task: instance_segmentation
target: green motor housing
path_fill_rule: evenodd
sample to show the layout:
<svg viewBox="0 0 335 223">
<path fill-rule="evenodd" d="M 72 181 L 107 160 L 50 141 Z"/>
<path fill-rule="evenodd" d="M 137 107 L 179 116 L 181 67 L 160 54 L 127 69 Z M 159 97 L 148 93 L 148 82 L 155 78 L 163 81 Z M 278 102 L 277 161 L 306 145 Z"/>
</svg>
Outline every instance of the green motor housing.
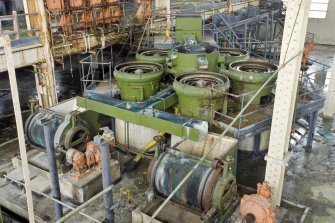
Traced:
<svg viewBox="0 0 335 223">
<path fill-rule="evenodd" d="M 219 60 L 218 58 L 219 67 L 224 68 L 229 68 L 229 64 L 236 61 L 246 60 L 249 59 L 249 52 L 238 48 L 219 48 Z"/>
<path fill-rule="evenodd" d="M 244 61 L 238 61 L 234 62 L 229 65 L 229 69 L 221 72 L 231 79 L 232 83 L 232 93 L 236 95 L 246 94 L 247 95 L 241 96 L 239 100 L 243 100 L 244 105 L 252 98 L 254 94 L 268 79 L 278 68 L 278 66 L 269 62 L 260 60 L 248 60 Z M 269 83 L 252 102 L 253 105 L 257 105 L 261 103 L 261 98 L 265 96 L 269 96 L 272 90 L 272 86 L 275 82 L 277 78 L 273 78 Z"/>
<path fill-rule="evenodd" d="M 218 49 L 215 47 L 205 43 L 201 44 L 185 45 L 180 45 L 172 49 L 168 52 L 166 73 L 176 76 L 182 73 L 187 72 L 192 72 L 200 70 L 202 71 L 217 72 L 218 68 L 218 60 L 219 56 Z"/>
<path fill-rule="evenodd" d="M 221 74 L 209 72 L 199 72 L 187 73 L 183 74 L 176 77 L 173 85 L 173 89 L 175 90 L 178 97 L 179 105 L 179 110 L 182 115 L 187 117 L 194 118 L 207 121 L 210 121 L 214 116 L 215 111 L 220 111 L 226 113 L 227 104 L 226 102 L 224 93 L 229 90 L 230 83 L 229 79 L 225 76 Z"/>
<path fill-rule="evenodd" d="M 185 39 L 189 38 L 193 39 L 197 41 L 197 43 L 201 43 L 202 41 L 202 31 L 203 21 L 201 16 L 199 15 L 178 15 L 176 18 L 175 32 L 175 36 L 176 42 L 180 44 L 184 44 L 185 43 Z"/>
<path fill-rule="evenodd" d="M 136 56 L 136 60 L 139 61 L 143 61 L 156 63 L 164 65 L 166 64 L 166 60 L 168 52 L 168 49 L 154 49 L 156 48 L 151 49 L 147 48 L 149 49 L 142 49 L 137 52 Z"/>
<path fill-rule="evenodd" d="M 164 68 L 161 64 L 149 62 L 141 61 L 135 62 L 129 62 L 120 64 L 116 66 L 113 74 L 117 81 L 121 92 L 121 99 L 125 101 L 140 102 L 147 100 L 151 96 L 155 95 L 158 91 L 160 87 L 160 81 L 164 72 Z"/>
</svg>

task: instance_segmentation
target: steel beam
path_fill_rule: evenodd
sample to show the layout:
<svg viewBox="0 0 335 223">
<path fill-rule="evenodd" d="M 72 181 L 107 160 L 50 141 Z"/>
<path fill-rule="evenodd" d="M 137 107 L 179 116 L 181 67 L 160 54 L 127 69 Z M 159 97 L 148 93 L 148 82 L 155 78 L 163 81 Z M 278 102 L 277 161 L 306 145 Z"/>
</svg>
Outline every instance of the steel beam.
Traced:
<svg viewBox="0 0 335 223">
<path fill-rule="evenodd" d="M 38 26 L 41 31 L 40 40 L 44 47 L 44 55 L 45 63 L 38 65 L 40 71 L 43 75 L 42 79 L 44 80 L 44 87 L 47 91 L 46 98 L 47 99 L 39 103 L 43 107 L 49 107 L 58 103 L 56 90 L 54 66 L 54 62 L 50 44 L 50 36 L 48 26 L 48 22 L 44 2 L 43 0 L 35 0 L 36 8 L 37 13 L 38 12 L 39 16 L 37 20 Z M 44 94 L 46 92 L 37 92 L 40 94 Z M 36 88 L 39 89 L 41 88 Z"/>
<path fill-rule="evenodd" d="M 15 68 L 20 68 L 30 66 L 33 64 L 39 63 L 44 61 L 43 56 L 43 45 L 38 43 L 37 44 L 33 44 L 22 47 L 14 48 L 12 48 L 13 60 L 13 64 Z M 4 72 L 8 70 L 8 68 L 5 63 L 0 63 L 0 72 Z M 1 61 L 5 61 L 5 54 L 0 48 L 0 59 Z"/>
<path fill-rule="evenodd" d="M 324 109 L 323 114 L 326 118 L 327 117 L 333 118 L 335 114 L 335 75 L 335 54 L 332 66 L 330 71 L 331 73 L 330 80 L 326 97 Z"/>
<path fill-rule="evenodd" d="M 199 129 L 194 128 L 162 119 L 146 114 L 143 110 L 143 113 L 138 113 L 114 106 L 95 101 L 93 100 L 80 97 L 77 97 L 77 106 L 102 114 L 112 117 L 120 119 L 135 124 L 165 132 L 174 135 L 189 139 L 196 141 L 200 140 L 203 135 L 207 134 L 207 132 L 203 132 Z"/>
<path fill-rule="evenodd" d="M 283 69 L 279 71 L 277 80 L 276 95 L 273 114 L 272 124 L 266 170 L 265 179 L 271 187 L 272 189 L 271 201 L 274 208 L 280 205 L 282 193 L 284 178 L 286 163 L 288 159 L 284 159 L 289 157 L 288 150 L 290 135 L 295 107 L 300 68 L 301 64 L 302 52 L 304 47 L 310 4 L 311 0 L 292 0 L 288 2 L 286 14 L 280 61 L 280 66 L 295 56 L 300 53 L 300 55 L 287 64 Z"/>
<path fill-rule="evenodd" d="M 14 65 L 13 57 L 11 48 L 10 39 L 8 35 L 0 38 L 0 42 L 4 45 L 4 50 L 10 85 L 13 101 L 14 110 L 17 130 L 19 143 L 20 153 L 21 158 L 22 162 L 22 167 L 23 175 L 25 186 L 27 201 L 28 217 L 30 223 L 35 223 L 33 204 L 31 185 L 31 181 L 30 180 L 28 162 L 26 150 L 24 131 L 20 104 L 19 95 L 15 70 Z"/>
</svg>

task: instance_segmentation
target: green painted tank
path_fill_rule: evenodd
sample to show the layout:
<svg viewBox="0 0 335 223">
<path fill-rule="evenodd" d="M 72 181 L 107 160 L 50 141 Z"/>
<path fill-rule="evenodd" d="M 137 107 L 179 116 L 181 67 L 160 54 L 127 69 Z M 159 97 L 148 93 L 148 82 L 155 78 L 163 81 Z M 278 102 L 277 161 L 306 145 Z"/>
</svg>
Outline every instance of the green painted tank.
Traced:
<svg viewBox="0 0 335 223">
<path fill-rule="evenodd" d="M 247 60 L 245 61 L 240 61 L 232 62 L 229 66 L 229 70 L 222 72 L 231 79 L 232 83 L 232 94 L 239 95 L 251 92 L 257 91 L 267 80 L 278 68 L 277 65 L 270 63 L 266 61 L 258 60 Z M 252 104 L 260 104 L 262 97 L 269 96 L 272 90 L 272 86 L 275 82 L 277 78 L 273 78 L 270 82 L 267 87 L 265 87 L 260 93 L 258 97 L 253 100 Z M 243 103 L 246 104 L 250 100 L 254 93 L 250 93 L 245 95 L 243 99 Z M 242 97 L 239 99 L 242 100 Z"/>
<path fill-rule="evenodd" d="M 249 52 L 238 48 L 220 48 L 219 51 L 219 57 L 218 62 L 220 67 L 225 69 L 228 68 L 229 68 L 229 64 L 236 61 L 246 60 L 249 59 Z"/>
<path fill-rule="evenodd" d="M 149 62 L 139 61 L 134 62 L 129 62 L 120 64 L 116 66 L 113 74 L 117 81 L 120 88 L 121 94 L 121 99 L 126 101 L 139 102 L 143 101 L 156 94 L 159 89 L 160 85 L 160 81 L 164 72 L 164 67 L 160 64 Z"/>
<path fill-rule="evenodd" d="M 180 45 L 170 50 L 169 49 L 167 60 L 167 66 L 166 73 L 176 76 L 182 73 L 187 72 L 191 72 L 200 70 L 202 71 L 217 72 L 218 68 L 218 60 L 219 56 L 218 49 L 215 47 L 205 43 L 201 44 L 185 45 Z"/>
<path fill-rule="evenodd" d="M 164 65 L 166 64 L 166 60 L 168 52 L 168 49 L 142 49 L 138 51 L 136 55 L 136 60 L 139 61 L 143 61 L 152 62 Z"/>
<path fill-rule="evenodd" d="M 173 89 L 175 90 L 178 97 L 179 105 L 179 109 L 180 113 L 184 116 L 203 120 L 210 121 L 214 116 L 215 111 L 226 113 L 226 109 L 227 105 L 224 93 L 229 90 L 230 83 L 229 79 L 225 76 L 218 73 L 197 71 L 197 72 L 186 73 L 181 75 L 177 76 L 173 84 Z"/>
</svg>

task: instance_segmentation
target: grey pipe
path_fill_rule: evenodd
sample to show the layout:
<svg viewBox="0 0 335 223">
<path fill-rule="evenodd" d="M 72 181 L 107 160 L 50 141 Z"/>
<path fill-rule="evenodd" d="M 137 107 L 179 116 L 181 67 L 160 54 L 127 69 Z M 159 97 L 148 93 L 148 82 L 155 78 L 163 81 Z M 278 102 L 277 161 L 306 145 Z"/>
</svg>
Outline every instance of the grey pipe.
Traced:
<svg viewBox="0 0 335 223">
<path fill-rule="evenodd" d="M 53 117 L 44 117 L 42 114 L 38 119 L 38 124 L 42 126 L 43 126 L 44 134 L 46 149 L 49 168 L 51 184 L 52 193 L 54 198 L 60 201 L 61 201 L 61 196 L 59 182 L 57 167 L 56 162 L 55 151 L 53 143 L 53 140 L 52 125 L 55 120 Z M 54 202 L 55 215 L 55 219 L 57 220 L 63 217 L 63 214 L 62 205 L 57 202 Z"/>
<path fill-rule="evenodd" d="M 104 140 L 101 136 L 98 136 L 94 137 L 94 142 L 100 144 L 101 152 L 101 164 L 102 174 L 103 188 L 104 190 L 112 185 L 111 171 L 110 164 L 110 151 L 108 142 Z M 106 222 L 110 223 L 114 223 L 114 214 L 113 210 L 110 209 L 113 205 L 113 194 L 111 190 L 104 195 L 105 219 Z"/>
</svg>

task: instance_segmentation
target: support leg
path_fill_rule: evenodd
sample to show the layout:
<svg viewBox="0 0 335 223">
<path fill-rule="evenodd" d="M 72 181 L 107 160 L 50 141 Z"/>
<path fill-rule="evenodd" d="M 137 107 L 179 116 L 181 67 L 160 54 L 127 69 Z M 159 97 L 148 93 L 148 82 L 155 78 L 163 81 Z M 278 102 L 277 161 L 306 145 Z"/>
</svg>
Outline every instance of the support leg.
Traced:
<svg viewBox="0 0 335 223">
<path fill-rule="evenodd" d="M 307 140 L 306 149 L 311 149 L 312 147 L 314 134 L 315 132 L 316 123 L 318 114 L 318 111 L 313 112 L 310 116 L 309 124 L 309 128 Z"/>
<path fill-rule="evenodd" d="M 103 188 L 104 190 L 112 185 L 111 171 L 110 162 L 110 152 L 109 145 L 108 141 L 109 141 L 111 137 L 105 137 L 107 133 L 103 133 L 103 135 L 102 136 L 98 135 L 99 136 L 94 137 L 94 142 L 100 145 L 101 151 L 101 162 L 102 174 Z M 105 220 L 105 222 L 110 223 L 114 223 L 114 214 L 113 210 L 110 210 L 113 205 L 113 194 L 111 190 L 104 195 Z"/>
<path fill-rule="evenodd" d="M 47 155 L 48 162 L 49 168 L 52 193 L 54 198 L 60 201 L 61 201 L 61 196 L 59 183 L 58 172 L 57 168 L 55 151 L 53 143 L 53 139 L 52 126 L 54 121 L 55 121 L 52 117 L 50 118 L 48 117 L 46 118 L 42 115 L 38 121 L 41 126 L 43 126 L 45 140 Z M 63 214 L 62 206 L 59 202 L 54 202 L 55 215 L 55 219 L 58 220 L 62 218 Z"/>
</svg>

